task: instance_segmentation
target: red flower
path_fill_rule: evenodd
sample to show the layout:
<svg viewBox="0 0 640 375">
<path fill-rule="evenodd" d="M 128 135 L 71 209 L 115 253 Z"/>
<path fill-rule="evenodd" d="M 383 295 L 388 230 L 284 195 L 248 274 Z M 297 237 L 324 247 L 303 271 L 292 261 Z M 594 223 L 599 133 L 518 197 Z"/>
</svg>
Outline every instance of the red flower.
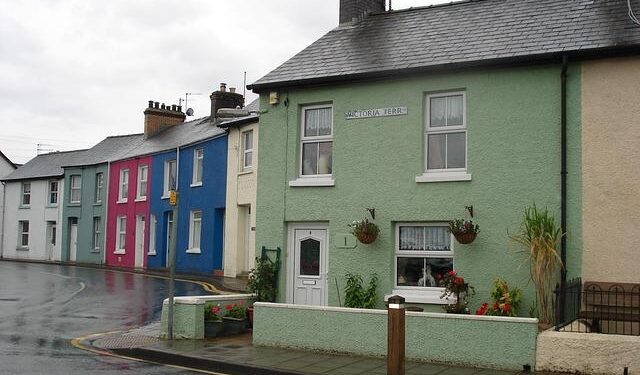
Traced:
<svg viewBox="0 0 640 375">
<path fill-rule="evenodd" d="M 476 310 L 476 315 L 486 315 L 488 308 L 488 303 L 483 303 L 481 307 Z"/>
<path fill-rule="evenodd" d="M 452 270 L 448 272 L 448 275 L 451 276 L 455 276 L 456 274 L 457 273 L 453 270 Z"/>
<path fill-rule="evenodd" d="M 211 311 L 212 313 L 217 315 L 220 311 L 220 307 L 218 306 L 212 306 Z"/>
<path fill-rule="evenodd" d="M 228 311 L 232 310 L 234 306 L 235 305 L 225 305 L 225 309 Z"/>
<path fill-rule="evenodd" d="M 510 304 L 504 304 L 503 307 L 503 311 L 508 314 L 511 310 L 511 308 Z"/>
<path fill-rule="evenodd" d="M 498 311 L 500 310 L 499 305 L 497 302 L 495 304 L 494 302 L 493 309 L 494 311 Z"/>
<path fill-rule="evenodd" d="M 455 283 L 460 285 L 464 283 L 464 279 L 460 277 L 456 277 L 455 279 Z"/>
</svg>

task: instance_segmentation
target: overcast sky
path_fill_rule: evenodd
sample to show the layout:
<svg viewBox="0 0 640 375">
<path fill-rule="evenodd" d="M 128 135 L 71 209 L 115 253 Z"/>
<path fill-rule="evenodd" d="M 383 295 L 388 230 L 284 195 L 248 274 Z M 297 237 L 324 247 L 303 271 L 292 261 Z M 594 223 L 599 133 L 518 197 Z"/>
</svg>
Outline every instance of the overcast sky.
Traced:
<svg viewBox="0 0 640 375">
<path fill-rule="evenodd" d="M 88 148 L 107 136 L 143 132 L 143 111 L 149 99 L 175 105 L 187 92 L 203 94 L 189 97 L 189 106 L 195 110 L 195 118 L 209 115 L 209 95 L 222 81 L 242 93 L 243 72 L 247 71 L 247 84 L 255 81 L 338 25 L 338 0 L 40 0 L 0 1 L 0 127 L 0 150 L 16 163 L 24 163 L 36 155 L 37 145 L 46 150 L 66 150 Z M 441 0 L 392 0 L 394 9 L 445 2 Z M 247 92 L 248 102 L 257 97 Z"/>
</svg>

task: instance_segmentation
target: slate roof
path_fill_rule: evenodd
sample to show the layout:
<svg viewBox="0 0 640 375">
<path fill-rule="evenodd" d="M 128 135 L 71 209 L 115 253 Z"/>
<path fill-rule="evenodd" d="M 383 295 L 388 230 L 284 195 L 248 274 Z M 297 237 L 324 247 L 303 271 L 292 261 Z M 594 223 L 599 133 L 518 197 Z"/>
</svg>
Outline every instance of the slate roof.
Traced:
<svg viewBox="0 0 640 375">
<path fill-rule="evenodd" d="M 131 135 L 112 136 L 108 137 L 85 152 L 85 153 L 70 161 L 70 164 L 63 165 L 63 167 L 69 167 L 90 165 L 94 165 L 104 163 L 115 160 L 119 160 L 124 155 L 139 147 L 144 140 L 144 134 L 129 134 Z"/>
<path fill-rule="evenodd" d="M 222 128 L 228 128 L 233 126 L 237 126 L 251 122 L 257 122 L 259 118 L 259 106 L 260 102 L 259 97 L 244 107 L 244 109 L 250 112 L 254 112 L 247 116 L 233 118 L 231 119 L 224 119 L 217 125 Z"/>
<path fill-rule="evenodd" d="M 39 155 L 17 169 L 1 180 L 4 181 L 11 181 L 48 178 L 53 177 L 61 177 L 64 173 L 62 166 L 74 163 L 75 160 L 86 158 L 87 150 L 77 150 L 65 152 L 57 152 Z"/>
<path fill-rule="evenodd" d="M 218 127 L 211 121 L 209 117 L 205 117 L 169 127 L 163 131 L 153 136 L 143 140 L 140 144 L 120 156 L 119 160 L 167 151 L 173 149 L 190 145 L 205 140 L 226 134 L 225 130 Z"/>
<path fill-rule="evenodd" d="M 534 61 L 552 57 L 557 58 L 564 52 L 571 56 L 588 56 L 609 51 L 635 48 L 636 55 L 640 46 L 640 28 L 628 18 L 627 0 L 469 0 L 459 2 L 374 14 L 353 25 L 344 25 L 334 29 L 277 68 L 248 87 L 256 91 L 271 88 L 321 82 L 329 82 L 390 74 L 419 72 L 445 68 Z M 632 0 L 632 4 L 640 11 L 640 1 Z"/>
</svg>

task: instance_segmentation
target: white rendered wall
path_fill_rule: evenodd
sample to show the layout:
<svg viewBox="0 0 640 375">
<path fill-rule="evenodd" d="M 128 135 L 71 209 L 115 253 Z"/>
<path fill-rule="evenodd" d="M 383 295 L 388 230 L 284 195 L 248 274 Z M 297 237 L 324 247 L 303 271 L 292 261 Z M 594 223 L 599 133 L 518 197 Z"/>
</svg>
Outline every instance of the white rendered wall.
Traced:
<svg viewBox="0 0 640 375">
<path fill-rule="evenodd" d="M 28 208 L 20 206 L 22 182 L 12 182 L 6 183 L 6 196 L 3 252 L 3 257 L 9 259 L 23 259 L 53 261 L 61 261 L 60 243 L 62 226 L 62 212 L 60 205 L 63 198 L 64 187 L 62 179 L 58 179 L 58 205 L 54 206 L 47 205 L 48 199 L 48 185 L 50 180 L 30 180 L 31 184 L 31 202 Z M 18 245 L 18 223 L 22 220 L 29 220 L 29 244 L 28 249 L 21 249 Z M 47 255 L 46 251 L 47 233 L 47 221 L 56 221 L 56 244 L 53 249 L 51 259 Z"/>
<path fill-rule="evenodd" d="M 226 200 L 225 227 L 224 266 L 224 276 L 234 277 L 253 268 L 255 255 L 255 231 L 251 230 L 247 237 L 246 230 L 246 215 L 251 211 L 249 223 L 251 228 L 255 228 L 256 180 L 257 176 L 258 146 L 258 127 L 256 122 L 238 127 L 230 128 L 228 139 L 227 191 Z M 252 169 L 248 171 L 243 170 L 242 166 L 243 154 L 241 134 L 248 130 L 253 130 L 253 142 Z M 244 253 L 245 245 L 249 250 L 249 254 Z M 248 245 L 244 242 L 248 240 Z"/>
</svg>

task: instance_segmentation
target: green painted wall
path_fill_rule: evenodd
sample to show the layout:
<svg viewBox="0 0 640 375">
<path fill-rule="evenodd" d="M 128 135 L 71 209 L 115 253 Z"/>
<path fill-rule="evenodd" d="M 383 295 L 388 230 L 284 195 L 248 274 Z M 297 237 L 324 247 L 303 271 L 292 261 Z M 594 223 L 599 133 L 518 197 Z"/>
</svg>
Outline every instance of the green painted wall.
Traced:
<svg viewBox="0 0 640 375">
<path fill-rule="evenodd" d="M 409 313 L 406 317 L 406 357 L 410 359 L 449 363 L 470 366 L 520 370 L 525 363 L 534 368 L 537 331 L 537 319 L 506 319 L 495 317 L 472 317 L 448 314 Z M 254 314 L 253 344 L 257 345 L 301 348 L 379 356 L 387 353 L 387 316 L 385 310 L 336 309 L 322 310 L 273 304 L 256 304 Z"/>
<path fill-rule="evenodd" d="M 560 65 L 540 66 L 417 76 L 410 78 L 281 91 L 279 105 L 268 105 L 268 93 L 261 96 L 261 109 L 268 111 L 260 117 L 261 126 L 258 183 L 256 247 L 285 248 L 278 301 L 285 301 L 287 222 L 321 221 L 329 223 L 330 235 L 349 232 L 347 224 L 366 215 L 365 207 L 376 207 L 376 222 L 381 230 L 378 240 L 372 245 L 359 245 L 354 249 L 337 249 L 330 240 L 329 257 L 329 304 L 338 306 L 336 279 L 343 294 L 345 272 L 359 272 L 367 276 L 375 271 L 380 277 L 380 294 L 391 293 L 394 270 L 394 223 L 409 221 L 445 221 L 465 215 L 464 205 L 473 205 L 481 233 L 472 245 L 455 245 L 455 269 L 476 287 L 477 293 L 471 304 L 474 309 L 488 298 L 493 279 L 499 276 L 525 290 L 525 302 L 521 314 L 527 317 L 534 295 L 528 280 L 528 265 L 519 247 L 507 235 L 518 230 L 524 209 L 534 201 L 540 206 L 548 206 L 560 219 Z M 426 93 L 465 89 L 467 97 L 468 164 L 472 182 L 415 183 L 415 177 L 423 172 L 424 101 Z M 289 187 L 287 183 L 298 175 L 300 111 L 302 105 L 332 102 L 334 110 L 333 167 L 334 187 Z M 569 72 L 569 186 L 568 267 L 570 276 L 579 275 L 581 242 L 580 117 L 580 66 L 572 66 Z M 406 106 L 409 112 L 407 116 L 345 120 L 346 110 Z M 439 310 L 438 306 L 428 306 L 429 310 Z"/>
<path fill-rule="evenodd" d="M 77 263 L 104 264 L 104 242 L 106 227 L 106 193 L 108 186 L 108 180 L 107 164 L 102 164 L 95 166 L 86 166 L 78 168 L 65 168 L 64 183 L 65 193 L 64 191 L 62 234 L 62 261 L 70 261 L 70 227 L 69 222 L 72 217 L 78 218 Z M 81 202 L 77 204 L 69 203 L 70 191 L 70 175 L 82 175 L 81 196 Z M 93 249 L 93 217 L 101 217 L 102 229 L 100 249 Z M 95 203 L 96 173 L 103 173 L 104 178 L 101 203 Z"/>
</svg>

